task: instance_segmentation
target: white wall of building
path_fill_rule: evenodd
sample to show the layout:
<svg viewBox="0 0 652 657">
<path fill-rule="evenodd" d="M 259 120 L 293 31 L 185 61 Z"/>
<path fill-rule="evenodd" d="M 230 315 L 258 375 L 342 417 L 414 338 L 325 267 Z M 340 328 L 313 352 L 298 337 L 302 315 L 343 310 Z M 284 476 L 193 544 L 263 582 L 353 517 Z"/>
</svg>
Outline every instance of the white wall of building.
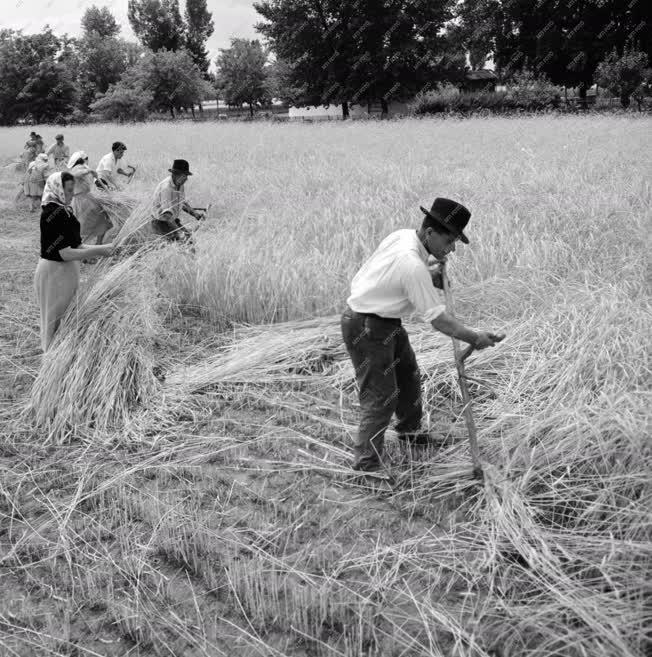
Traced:
<svg viewBox="0 0 652 657">
<path fill-rule="evenodd" d="M 322 106 L 297 107 L 289 106 L 289 118 L 312 118 L 327 119 L 329 118 L 338 119 L 342 117 L 342 109 L 341 105 L 331 105 L 327 107 L 322 105 Z M 356 118 L 363 117 L 368 115 L 368 109 L 366 104 L 362 105 L 352 104 L 349 107 L 350 118 Z M 407 113 L 407 103 L 397 103 L 389 103 L 388 110 L 390 116 L 398 114 L 403 114 Z M 380 115 L 379 105 L 377 104 L 372 112 L 372 115 Z"/>
</svg>

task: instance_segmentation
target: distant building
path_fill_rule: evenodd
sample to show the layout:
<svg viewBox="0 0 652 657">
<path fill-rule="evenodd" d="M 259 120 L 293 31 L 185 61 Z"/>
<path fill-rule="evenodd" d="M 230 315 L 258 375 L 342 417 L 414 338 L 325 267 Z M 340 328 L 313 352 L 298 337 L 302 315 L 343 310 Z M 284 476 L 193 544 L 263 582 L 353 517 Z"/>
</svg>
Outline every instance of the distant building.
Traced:
<svg viewBox="0 0 652 657">
<path fill-rule="evenodd" d="M 322 106 L 289 107 L 288 114 L 291 119 L 294 118 L 309 119 L 313 118 L 317 120 L 342 119 L 342 106 L 339 104 L 332 104 L 327 107 L 322 105 Z M 349 114 L 351 119 L 372 117 L 380 117 L 382 112 L 380 102 L 370 104 L 350 104 L 349 109 Z M 408 106 L 406 102 L 388 102 L 388 117 L 407 114 Z"/>
<path fill-rule="evenodd" d="M 465 74 L 465 78 L 462 84 L 462 90 L 465 91 L 475 92 L 480 91 L 488 91 L 492 92 L 496 90 L 496 85 L 498 81 L 498 78 L 492 70 L 486 69 L 481 69 L 479 70 L 467 70 Z"/>
</svg>

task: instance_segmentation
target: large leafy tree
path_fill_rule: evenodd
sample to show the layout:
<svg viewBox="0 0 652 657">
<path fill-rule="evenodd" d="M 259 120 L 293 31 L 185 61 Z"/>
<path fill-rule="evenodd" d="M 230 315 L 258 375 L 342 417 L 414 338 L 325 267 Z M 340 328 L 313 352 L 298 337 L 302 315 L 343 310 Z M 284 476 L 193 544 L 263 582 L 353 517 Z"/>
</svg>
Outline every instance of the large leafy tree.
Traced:
<svg viewBox="0 0 652 657">
<path fill-rule="evenodd" d="M 293 82 L 292 65 L 283 59 L 276 58 L 273 62 L 269 63 L 266 69 L 266 76 L 265 85 L 269 98 L 274 99 L 278 99 L 289 105 L 298 105 L 306 95 L 306 89 L 305 85 L 298 86 Z"/>
<path fill-rule="evenodd" d="M 128 0 L 128 18 L 134 32 L 144 46 L 153 51 L 165 50 L 176 51 L 183 47 L 186 39 L 184 23 L 181 16 L 178 0 Z"/>
<path fill-rule="evenodd" d="M 175 117 L 175 111 L 183 107 L 191 107 L 201 102 L 208 92 L 208 84 L 194 63 L 190 54 L 184 50 L 176 51 L 161 50 L 156 52 L 147 52 L 132 69 L 127 72 L 124 77 L 125 84 L 133 89 L 139 89 L 151 94 L 152 99 L 151 104 L 152 109 L 168 111 Z"/>
<path fill-rule="evenodd" d="M 70 73 L 64 65 L 52 59 L 47 59 L 39 64 L 17 97 L 18 102 L 26 108 L 29 116 L 37 123 L 51 122 L 61 117 L 65 117 L 73 110 L 76 93 L 76 89 Z"/>
<path fill-rule="evenodd" d="M 591 83 L 597 66 L 614 48 L 621 55 L 628 46 L 652 55 L 652 32 L 649 28 L 649 8 L 642 0 L 623 2 L 619 0 L 537 0 L 463 0 L 456 9 L 460 21 L 459 28 L 468 47 L 477 53 L 493 51 L 497 67 L 505 76 L 524 68 L 546 75 L 555 84 L 578 87 L 582 96 Z"/>
<path fill-rule="evenodd" d="M 121 122 L 145 120 L 148 115 L 150 106 L 153 101 L 153 94 L 141 88 L 135 88 L 121 82 L 110 87 L 106 94 L 100 94 L 90 107 L 93 114 L 107 121 L 117 121 Z"/>
<path fill-rule="evenodd" d="M 378 100 L 381 104 L 383 113 L 387 113 L 389 100 L 411 98 L 425 86 L 436 82 L 450 81 L 463 71 L 463 61 L 449 57 L 447 40 L 439 35 L 439 31 L 451 16 L 448 2 L 432 0 L 404 2 L 396 2 L 392 0 L 357 0 L 357 12 L 351 20 L 351 27 L 355 28 L 352 37 L 352 49 L 354 60 L 347 83 L 354 91 L 351 101 L 358 102 L 365 99 L 369 104 Z"/>
<path fill-rule="evenodd" d="M 120 27 L 113 15 L 107 7 L 99 7 L 93 5 L 85 11 L 81 21 L 82 30 L 86 34 L 95 33 L 103 38 L 117 37 L 120 32 Z"/>
<path fill-rule="evenodd" d="M 207 5 L 206 0 L 186 0 L 185 16 L 186 26 L 186 48 L 190 53 L 196 65 L 203 74 L 205 79 L 209 80 L 208 71 L 210 62 L 206 48 L 206 43 L 209 37 L 213 34 L 214 28 L 212 15 L 207 9 Z"/>
<path fill-rule="evenodd" d="M 266 69 L 267 56 L 258 40 L 232 39 L 230 49 L 221 49 L 216 61 L 218 73 L 217 77 L 224 97 L 229 105 L 249 105 L 251 115 L 253 116 L 254 106 L 270 100 L 266 84 Z"/>
<path fill-rule="evenodd" d="M 31 103 L 34 98 L 33 92 L 38 86 L 45 95 L 50 94 L 47 85 L 48 81 L 56 88 L 61 80 L 55 75 L 51 75 L 48 70 L 39 68 L 42 63 L 53 64 L 60 50 L 60 41 L 52 32 L 48 26 L 39 34 L 25 35 L 18 31 L 0 29 L 0 123 L 7 125 L 15 123 L 18 119 L 27 117 L 31 112 Z"/>
<path fill-rule="evenodd" d="M 626 109 L 630 104 L 630 99 L 633 95 L 639 103 L 639 111 L 643 94 L 643 87 L 652 81 L 652 71 L 648 66 L 648 57 L 646 53 L 627 50 L 620 56 L 615 49 L 598 65 L 595 77 L 597 84 L 606 88 L 620 98 L 621 105 Z"/>
<path fill-rule="evenodd" d="M 79 104 L 82 110 L 87 111 L 96 95 L 106 93 L 110 85 L 117 83 L 127 68 L 127 47 L 126 42 L 119 38 L 120 26 L 107 8 L 98 9 L 95 5 L 86 10 L 82 18 L 83 35 L 78 44 L 80 97 Z"/>
<path fill-rule="evenodd" d="M 349 102 L 380 101 L 385 107 L 388 99 L 414 95 L 432 76 L 431 67 L 438 54 L 439 30 L 451 16 L 449 10 L 450 0 L 415 0 L 401 2 L 396 0 L 261 0 L 253 5 L 264 20 L 255 27 L 265 36 L 275 54 L 288 65 L 287 78 L 292 87 L 306 89 L 302 104 L 341 103 L 344 118 L 348 115 Z"/>
</svg>

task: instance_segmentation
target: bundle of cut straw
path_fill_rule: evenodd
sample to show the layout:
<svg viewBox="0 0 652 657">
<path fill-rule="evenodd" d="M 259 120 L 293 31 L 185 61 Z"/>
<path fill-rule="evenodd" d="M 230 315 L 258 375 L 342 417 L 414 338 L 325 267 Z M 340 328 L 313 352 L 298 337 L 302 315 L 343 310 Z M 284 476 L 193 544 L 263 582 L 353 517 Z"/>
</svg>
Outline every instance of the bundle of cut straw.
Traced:
<svg viewBox="0 0 652 657">
<path fill-rule="evenodd" d="M 109 193 L 100 192 L 96 195 L 102 207 L 107 213 L 111 221 L 116 229 L 120 230 L 131 215 L 141 202 L 137 197 L 124 191 L 113 191 Z"/>
<path fill-rule="evenodd" d="M 161 332 L 159 317 L 155 311 L 156 290 L 150 276 L 152 253 L 142 252 L 115 265 L 106 262 L 99 266 L 97 273 L 86 289 L 82 290 L 65 315 L 52 346 L 45 356 L 32 390 L 27 412 L 39 428 L 48 430 L 50 439 L 60 441 L 74 429 L 108 431 L 124 423 L 135 406 L 145 404 L 156 391 L 158 382 L 154 373 L 153 338 Z"/>
<path fill-rule="evenodd" d="M 153 216 L 153 204 L 150 198 L 140 198 L 133 206 L 128 214 L 120 224 L 120 228 L 113 241 L 117 244 L 142 244 L 152 240 L 153 234 L 150 225 L 151 220 Z"/>
</svg>

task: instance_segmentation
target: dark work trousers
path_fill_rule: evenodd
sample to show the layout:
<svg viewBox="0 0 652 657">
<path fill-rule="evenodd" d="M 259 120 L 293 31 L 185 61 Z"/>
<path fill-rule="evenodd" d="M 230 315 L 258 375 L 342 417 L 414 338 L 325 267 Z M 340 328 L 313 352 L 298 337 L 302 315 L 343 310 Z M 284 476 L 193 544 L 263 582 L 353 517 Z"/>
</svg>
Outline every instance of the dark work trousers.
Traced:
<svg viewBox="0 0 652 657">
<path fill-rule="evenodd" d="M 422 414 L 420 375 L 414 352 L 410 344 L 408 336 L 399 319 L 385 319 L 377 316 L 360 314 L 348 308 L 342 315 L 341 325 L 344 342 L 353 363 L 358 386 L 361 415 L 359 429 L 354 446 L 354 470 L 376 469 L 380 463 L 384 448 L 384 435 L 394 413 L 398 421 L 395 427 L 400 436 L 408 437 L 419 431 Z"/>
</svg>

